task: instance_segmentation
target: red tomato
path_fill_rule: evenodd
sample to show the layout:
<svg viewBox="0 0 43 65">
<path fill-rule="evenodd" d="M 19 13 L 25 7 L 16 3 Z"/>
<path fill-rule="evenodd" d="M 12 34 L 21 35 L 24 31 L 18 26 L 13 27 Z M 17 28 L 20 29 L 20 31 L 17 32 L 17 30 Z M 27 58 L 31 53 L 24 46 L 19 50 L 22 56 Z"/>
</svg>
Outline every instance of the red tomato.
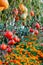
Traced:
<svg viewBox="0 0 43 65">
<path fill-rule="evenodd" d="M 35 25 L 37 29 L 40 29 L 40 24 L 39 23 L 35 23 L 37 24 Z"/>
<path fill-rule="evenodd" d="M 7 45 L 3 43 L 2 42 L 1 48 L 2 50 L 6 50 L 7 49 Z"/>
<path fill-rule="evenodd" d="M 7 63 L 6 61 L 6 65 L 9 65 L 8 61 Z"/>
<path fill-rule="evenodd" d="M 11 40 L 7 43 L 10 45 L 14 45 L 16 42 L 13 40 Z"/>
<path fill-rule="evenodd" d="M 43 46 L 43 43 L 39 44 L 42 46 Z"/>
<path fill-rule="evenodd" d="M 34 29 L 30 28 L 30 32 L 34 32 Z"/>
<path fill-rule="evenodd" d="M 18 16 L 14 19 L 17 21 L 19 21 L 19 16 Z"/>
<path fill-rule="evenodd" d="M 16 7 L 13 11 L 15 15 L 18 15 L 18 9 Z"/>
<path fill-rule="evenodd" d="M 14 34 L 10 31 L 6 31 L 4 34 L 5 37 L 9 39 L 12 39 L 13 35 Z"/>
<path fill-rule="evenodd" d="M 10 62 L 13 62 L 13 60 L 10 60 Z"/>
<path fill-rule="evenodd" d="M 7 49 L 7 52 L 11 53 L 9 52 L 11 52 L 11 48 L 9 46 Z"/>
<path fill-rule="evenodd" d="M 12 39 L 16 42 L 20 42 L 20 38 L 18 38 L 17 36 Z"/>
<path fill-rule="evenodd" d="M 34 32 L 37 36 L 39 32 L 38 31 L 38 30 L 35 30 Z"/>
<path fill-rule="evenodd" d="M 16 61 L 18 60 L 13 60 L 14 63 L 18 62 Z"/>
<path fill-rule="evenodd" d="M 35 15 L 33 10 L 32 12 L 31 10 L 30 15 L 33 16 Z"/>
</svg>

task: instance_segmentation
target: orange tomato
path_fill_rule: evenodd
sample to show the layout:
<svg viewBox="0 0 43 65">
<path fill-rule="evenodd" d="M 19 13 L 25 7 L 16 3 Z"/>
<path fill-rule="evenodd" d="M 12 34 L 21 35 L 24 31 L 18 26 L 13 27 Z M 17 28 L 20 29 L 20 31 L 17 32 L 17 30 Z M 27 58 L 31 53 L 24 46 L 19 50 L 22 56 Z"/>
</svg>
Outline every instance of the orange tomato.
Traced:
<svg viewBox="0 0 43 65">
<path fill-rule="evenodd" d="M 0 0 L 0 11 L 1 11 L 8 8 L 9 6 L 8 0 Z"/>
<path fill-rule="evenodd" d="M 2 11 L 4 8 L 5 7 L 0 7 L 0 11 Z"/>
<path fill-rule="evenodd" d="M 19 5 L 19 9 L 22 11 L 26 10 L 25 9 L 25 7 L 22 3 L 20 4 Z"/>
<path fill-rule="evenodd" d="M 10 60 L 10 62 L 13 62 L 13 60 Z"/>
<path fill-rule="evenodd" d="M 32 12 L 31 10 L 30 15 L 33 16 L 35 15 L 33 10 Z"/>
<path fill-rule="evenodd" d="M 18 60 L 13 60 L 14 63 L 18 62 L 16 61 Z"/>
</svg>

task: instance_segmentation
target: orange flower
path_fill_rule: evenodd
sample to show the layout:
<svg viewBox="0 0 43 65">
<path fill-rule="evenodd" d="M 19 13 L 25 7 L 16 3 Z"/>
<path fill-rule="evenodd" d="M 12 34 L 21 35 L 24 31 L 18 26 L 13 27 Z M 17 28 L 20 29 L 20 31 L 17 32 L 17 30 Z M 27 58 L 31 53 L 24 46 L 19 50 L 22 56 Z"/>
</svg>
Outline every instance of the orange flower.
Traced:
<svg viewBox="0 0 43 65">
<path fill-rule="evenodd" d="M 31 52 L 26 53 L 28 54 L 28 56 L 32 55 L 29 53 Z"/>
<path fill-rule="evenodd" d="M 28 45 L 34 44 L 32 42 L 28 42 Z"/>
<path fill-rule="evenodd" d="M 2 65 L 2 61 L 0 59 L 0 65 Z"/>
<path fill-rule="evenodd" d="M 43 58 L 43 54 L 41 52 L 40 57 Z"/>
<path fill-rule="evenodd" d="M 41 50 L 37 50 L 37 54 L 41 57 L 43 58 L 43 52 L 42 54 Z"/>
</svg>

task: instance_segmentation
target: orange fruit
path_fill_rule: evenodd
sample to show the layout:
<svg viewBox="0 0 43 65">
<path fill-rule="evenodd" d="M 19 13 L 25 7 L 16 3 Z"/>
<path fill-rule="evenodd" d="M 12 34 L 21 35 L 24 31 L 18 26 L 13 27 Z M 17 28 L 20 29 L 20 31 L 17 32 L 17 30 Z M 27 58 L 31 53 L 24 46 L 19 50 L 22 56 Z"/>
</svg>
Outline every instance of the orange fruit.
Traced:
<svg viewBox="0 0 43 65">
<path fill-rule="evenodd" d="M 2 11 L 4 8 L 5 7 L 0 7 L 0 11 Z"/>
<path fill-rule="evenodd" d="M 31 10 L 30 15 L 33 16 L 35 15 L 33 10 L 32 12 Z"/>
<path fill-rule="evenodd" d="M 26 10 L 25 9 L 25 7 L 22 3 L 20 4 L 19 5 L 19 9 L 22 11 Z"/>
<path fill-rule="evenodd" d="M 1 11 L 8 8 L 9 6 L 8 0 L 0 0 L 0 11 Z"/>
</svg>

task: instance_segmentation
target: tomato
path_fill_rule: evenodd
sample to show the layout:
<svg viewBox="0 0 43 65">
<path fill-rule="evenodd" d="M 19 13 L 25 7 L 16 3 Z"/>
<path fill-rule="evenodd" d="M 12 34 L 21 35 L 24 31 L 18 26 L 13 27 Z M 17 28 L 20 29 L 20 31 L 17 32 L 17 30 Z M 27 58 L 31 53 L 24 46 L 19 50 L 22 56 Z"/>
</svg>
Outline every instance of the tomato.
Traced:
<svg viewBox="0 0 43 65">
<path fill-rule="evenodd" d="M 10 31 L 6 31 L 4 34 L 5 37 L 9 39 L 12 39 L 13 35 L 14 34 Z"/>
<path fill-rule="evenodd" d="M 8 0 L 0 0 L 0 11 L 2 11 L 6 9 L 8 9 L 9 5 Z"/>
<path fill-rule="evenodd" d="M 16 7 L 13 11 L 15 15 L 18 15 L 18 9 Z"/>
<path fill-rule="evenodd" d="M 34 31 L 35 35 L 38 35 L 39 31 L 38 33 L 38 30 L 36 30 Z"/>
<path fill-rule="evenodd" d="M 1 48 L 2 50 L 6 50 L 7 49 L 7 45 L 3 43 L 2 42 Z"/>
<path fill-rule="evenodd" d="M 10 62 L 13 62 L 13 60 L 10 60 Z"/>
<path fill-rule="evenodd" d="M 42 46 L 43 46 L 43 43 L 39 44 Z"/>
<path fill-rule="evenodd" d="M 13 40 L 11 40 L 7 43 L 10 45 L 14 45 L 16 42 Z"/>
<path fill-rule="evenodd" d="M 25 11 L 25 7 L 21 2 L 19 5 L 19 9 L 23 12 Z"/>
<path fill-rule="evenodd" d="M 19 21 L 19 16 L 18 16 L 14 19 L 17 21 Z"/>
<path fill-rule="evenodd" d="M 34 29 L 30 28 L 30 32 L 34 32 Z"/>
<path fill-rule="evenodd" d="M 12 51 L 10 47 L 9 46 L 6 50 L 8 50 L 6 51 L 10 53 Z"/>
<path fill-rule="evenodd" d="M 6 61 L 6 65 L 9 65 L 8 61 L 7 63 Z"/>
<path fill-rule="evenodd" d="M 17 36 L 12 39 L 16 42 L 20 42 L 20 38 L 18 38 Z"/>
<path fill-rule="evenodd" d="M 40 24 L 39 23 L 35 23 L 37 24 L 35 25 L 37 29 L 40 29 Z"/>
<path fill-rule="evenodd" d="M 13 60 L 14 63 L 18 62 L 16 61 L 18 60 Z"/>
<path fill-rule="evenodd" d="M 32 12 L 31 10 L 30 15 L 33 16 L 35 15 L 33 10 Z"/>
<path fill-rule="evenodd" d="M 17 42 L 20 42 L 20 38 L 18 38 Z"/>
</svg>

